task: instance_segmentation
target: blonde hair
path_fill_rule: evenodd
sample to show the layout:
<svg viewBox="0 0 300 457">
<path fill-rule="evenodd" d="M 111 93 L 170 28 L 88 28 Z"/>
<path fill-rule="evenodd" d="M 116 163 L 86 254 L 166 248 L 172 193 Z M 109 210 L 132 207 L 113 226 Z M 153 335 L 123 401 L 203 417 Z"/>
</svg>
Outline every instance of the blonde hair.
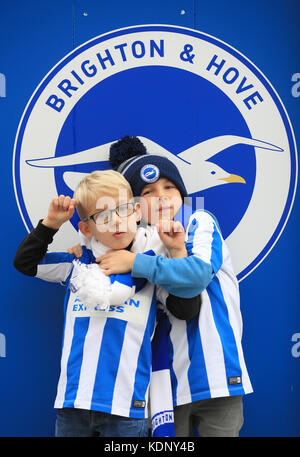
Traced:
<svg viewBox="0 0 300 457">
<path fill-rule="evenodd" d="M 81 219 L 87 216 L 86 213 L 93 202 L 99 198 L 99 194 L 110 195 L 116 194 L 120 188 L 126 189 L 131 199 L 133 196 L 132 191 L 129 183 L 121 174 L 113 170 L 103 170 L 101 171 L 94 171 L 83 178 L 75 190 L 73 198 L 76 200 L 78 213 Z"/>
</svg>

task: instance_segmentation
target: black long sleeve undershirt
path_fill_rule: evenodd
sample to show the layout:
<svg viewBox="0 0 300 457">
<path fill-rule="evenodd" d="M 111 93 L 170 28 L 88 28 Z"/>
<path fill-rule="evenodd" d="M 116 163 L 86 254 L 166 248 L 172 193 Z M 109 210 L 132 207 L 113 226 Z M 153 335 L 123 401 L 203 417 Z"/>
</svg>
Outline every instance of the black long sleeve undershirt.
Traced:
<svg viewBox="0 0 300 457">
<path fill-rule="evenodd" d="M 42 259 L 45 255 L 47 251 L 48 245 L 52 243 L 53 237 L 57 231 L 48 227 L 44 225 L 39 220 L 37 227 L 32 230 L 25 238 L 21 243 L 18 248 L 14 260 L 14 267 L 20 272 L 26 275 L 31 276 L 36 276 L 37 272 L 37 266 Z"/>
</svg>

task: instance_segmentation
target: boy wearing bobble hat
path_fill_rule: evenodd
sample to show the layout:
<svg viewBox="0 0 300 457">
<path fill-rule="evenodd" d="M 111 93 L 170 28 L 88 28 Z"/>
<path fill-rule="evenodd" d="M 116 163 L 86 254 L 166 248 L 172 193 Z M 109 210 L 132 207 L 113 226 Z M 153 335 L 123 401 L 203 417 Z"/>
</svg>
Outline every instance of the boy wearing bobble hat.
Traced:
<svg viewBox="0 0 300 457">
<path fill-rule="evenodd" d="M 243 422 L 243 395 L 253 392 L 244 359 L 242 344 L 242 319 L 241 315 L 238 283 L 234 273 L 229 252 L 215 217 L 206 211 L 197 211 L 191 216 L 187 226 L 184 246 L 180 232 L 180 226 L 173 219 L 187 193 L 179 172 L 172 162 L 160 155 L 148 154 L 145 147 L 138 138 L 126 136 L 111 146 L 110 153 L 110 161 L 112 168 L 120 172 L 129 182 L 135 196 L 140 196 L 142 219 L 146 225 L 144 235 L 157 242 L 158 236 L 166 247 L 170 258 L 165 258 L 161 255 L 151 257 L 122 250 L 117 252 L 110 251 L 97 259 L 106 274 L 131 272 L 133 277 L 147 278 L 149 282 L 160 285 L 170 294 L 177 295 L 180 288 L 181 297 L 189 298 L 201 293 L 202 301 L 200 314 L 187 321 L 181 320 L 173 315 L 169 315 L 170 327 L 169 344 L 176 436 L 193 436 L 193 431 L 196 427 L 198 435 L 210 437 L 226 436 L 238 436 Z"/>
</svg>

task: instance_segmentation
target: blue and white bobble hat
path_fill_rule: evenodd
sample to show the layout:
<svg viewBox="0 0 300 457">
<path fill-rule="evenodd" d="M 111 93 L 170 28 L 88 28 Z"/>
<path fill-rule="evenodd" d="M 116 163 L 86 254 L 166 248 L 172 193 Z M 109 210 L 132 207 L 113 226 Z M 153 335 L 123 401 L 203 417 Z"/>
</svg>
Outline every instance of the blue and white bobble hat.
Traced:
<svg viewBox="0 0 300 457">
<path fill-rule="evenodd" d="M 109 161 L 112 168 L 122 174 L 130 184 L 133 192 L 133 196 L 140 196 L 143 189 L 147 184 L 153 183 L 161 178 L 165 178 L 173 182 L 179 191 L 183 199 L 187 196 L 187 192 L 177 167 L 168 159 L 162 155 L 152 154 L 148 154 L 146 149 L 142 142 L 136 137 L 125 136 L 117 142 L 112 144 L 110 148 L 110 154 Z"/>
</svg>

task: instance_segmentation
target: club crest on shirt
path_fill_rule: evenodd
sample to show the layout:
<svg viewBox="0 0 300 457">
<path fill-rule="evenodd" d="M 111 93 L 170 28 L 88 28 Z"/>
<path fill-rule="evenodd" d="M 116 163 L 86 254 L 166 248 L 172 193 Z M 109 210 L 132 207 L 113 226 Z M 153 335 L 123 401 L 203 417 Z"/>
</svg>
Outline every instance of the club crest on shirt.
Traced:
<svg viewBox="0 0 300 457">
<path fill-rule="evenodd" d="M 109 168 L 108 157 L 110 144 L 127 134 L 139 136 L 150 153 L 166 155 L 178 167 L 191 199 L 204 198 L 204 208 L 215 215 L 231 252 L 235 271 L 239 281 L 251 273 L 268 254 L 277 241 L 288 219 L 293 203 L 297 180 L 297 165 L 295 139 L 287 113 L 276 91 L 258 68 L 237 50 L 216 38 L 195 30 L 170 25 L 145 25 L 116 30 L 92 39 L 78 47 L 60 61 L 44 78 L 30 99 L 20 122 L 15 142 L 14 157 L 14 181 L 16 197 L 25 226 L 29 231 L 47 211 L 49 202 L 57 194 L 71 195 L 82 177 L 93 170 Z M 77 215 L 54 237 L 53 249 L 60 250 L 77 243 Z M 145 183 L 158 179 L 154 167 L 144 170 Z"/>
</svg>

